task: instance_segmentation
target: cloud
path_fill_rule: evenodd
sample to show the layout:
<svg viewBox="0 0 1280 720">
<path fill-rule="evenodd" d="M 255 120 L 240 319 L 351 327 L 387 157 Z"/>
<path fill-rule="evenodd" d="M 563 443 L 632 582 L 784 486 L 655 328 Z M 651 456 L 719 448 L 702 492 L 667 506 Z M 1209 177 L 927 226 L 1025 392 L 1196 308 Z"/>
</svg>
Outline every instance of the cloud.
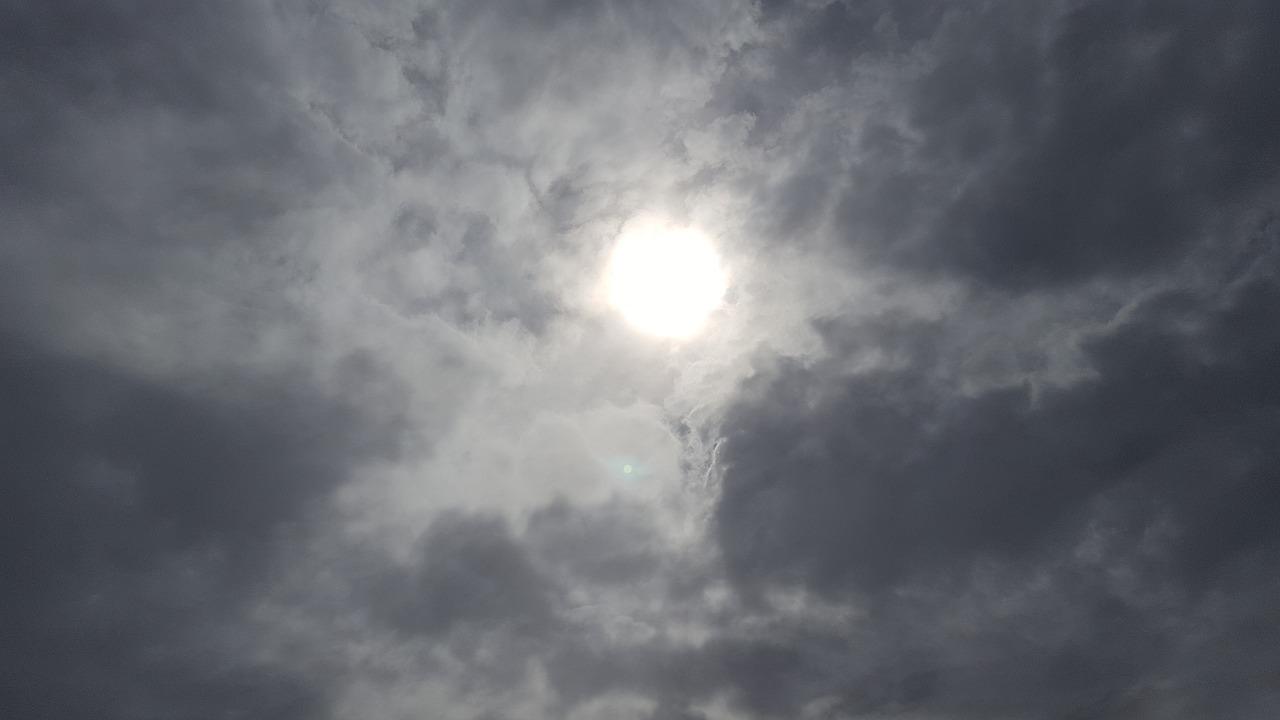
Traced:
<svg viewBox="0 0 1280 720">
<path fill-rule="evenodd" d="M 999 289 L 1018 291 L 1103 277 L 1127 277 L 1167 265 L 1235 215 L 1275 198 L 1275 140 L 1268 121 L 1280 107 L 1265 74 L 1271 7 L 1246 1 L 1208 8 L 1194 3 L 1044 3 L 1032 5 L 958 5 L 948 12 L 910 14 L 895 3 L 875 13 L 876 3 L 833 2 L 820 9 L 787 12 L 773 21 L 777 42 L 749 48 L 740 66 L 726 73 L 720 92 L 728 109 L 751 113 L 785 168 L 798 155 L 808 159 L 785 177 L 758 190 L 765 233 L 784 241 L 808 237 L 847 247 L 858 258 L 931 274 L 953 275 Z"/>
<path fill-rule="evenodd" d="M 1267 442 L 1276 390 L 1274 347 L 1252 329 L 1273 326 L 1274 285 L 1269 281 L 1244 286 L 1225 308 L 1186 316 L 1175 307 L 1184 298 L 1158 296 L 1136 309 L 1131 319 L 1085 343 L 1092 378 L 1035 393 L 1027 383 L 964 394 L 937 379 L 929 366 L 911 365 L 850 374 L 789 363 L 752 380 L 752 389 L 729 415 L 722 453 L 724 484 L 716 519 L 730 568 L 743 580 L 783 578 L 831 590 L 849 586 L 872 592 L 894 587 L 920 571 L 956 565 L 984 555 L 1024 556 L 1071 527 L 1090 499 L 1127 484 L 1144 485 L 1143 495 L 1186 518 L 1188 537 L 1180 543 L 1188 571 L 1206 572 L 1224 559 L 1269 537 L 1268 525 L 1244 521 L 1274 503 L 1275 458 Z M 885 348 L 896 341 L 856 325 L 838 330 Z M 1233 529 L 1210 520 L 1203 536 L 1195 534 L 1205 512 L 1237 516 Z M 941 335 L 947 331 L 925 325 L 914 332 Z M 1223 463 L 1241 468 L 1227 473 Z"/>
<path fill-rule="evenodd" d="M 254 396 L 214 397 L 156 386 L 86 361 L 57 356 L 6 335 L 0 360 L 4 412 L 0 467 L 6 479 L 0 562 L 9 584 L 0 604 L 6 623 L 16 631 L 3 652 L 13 694 L 5 703 L 29 717 L 63 717 L 91 712 L 102 718 L 243 711 L 309 718 L 325 708 L 323 687 L 313 679 L 219 650 L 218 628 L 229 622 L 270 576 L 277 540 L 305 522 L 359 462 L 396 454 L 395 425 L 364 416 L 341 401 L 292 382 L 257 388 Z"/>
<path fill-rule="evenodd" d="M 674 720 L 1009 717 L 1246 718 L 1275 715 L 1277 509 L 1277 338 L 1275 10 L 1267 2 L 965 2 L 930 8 L 886 0 L 514 2 L 292 0 L 200 6 L 73 1 L 9 4 L 0 16 L 0 159 L 0 521 L 1 617 L 14 636 L 0 653 L 0 710 L 25 717 L 536 718 Z M 611 242 L 633 216 L 655 213 L 701 228 L 719 248 L 732 285 L 702 334 L 676 345 L 637 334 L 608 306 L 600 278 Z"/>
<path fill-rule="evenodd" d="M 435 521 L 428 530 L 420 553 L 421 563 L 406 579 L 410 585 L 386 591 L 390 605 L 385 612 L 393 625 L 403 631 L 433 635 L 462 626 L 491 628 L 500 623 L 512 623 L 529 632 L 537 632 L 551 621 L 551 586 L 536 570 L 499 518 L 476 518 L 445 516 Z"/>
</svg>

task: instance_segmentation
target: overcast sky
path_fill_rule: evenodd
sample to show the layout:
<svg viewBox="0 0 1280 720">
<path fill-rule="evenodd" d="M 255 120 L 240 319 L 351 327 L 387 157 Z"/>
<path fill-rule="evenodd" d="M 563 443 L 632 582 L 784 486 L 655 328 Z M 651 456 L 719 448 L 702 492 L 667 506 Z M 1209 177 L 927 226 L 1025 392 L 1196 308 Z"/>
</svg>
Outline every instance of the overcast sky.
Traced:
<svg viewBox="0 0 1280 720">
<path fill-rule="evenodd" d="M 757 0 L 8 0 L 0 4 L 0 716 L 33 720 L 848 720 L 1264 720 L 1280 715 L 1280 4 L 1271 0 Z M 661 217 L 711 238 L 730 286 L 701 331 L 680 341 L 644 334 L 609 303 L 602 279 L 618 234 L 638 217 Z"/>
</svg>

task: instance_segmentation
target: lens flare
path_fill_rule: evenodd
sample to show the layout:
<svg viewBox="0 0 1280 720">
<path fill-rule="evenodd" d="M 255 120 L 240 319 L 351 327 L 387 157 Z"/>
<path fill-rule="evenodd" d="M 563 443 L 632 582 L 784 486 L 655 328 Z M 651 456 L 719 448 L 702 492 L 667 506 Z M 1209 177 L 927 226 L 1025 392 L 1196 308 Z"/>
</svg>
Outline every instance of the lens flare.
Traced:
<svg viewBox="0 0 1280 720">
<path fill-rule="evenodd" d="M 610 476 L 619 481 L 633 481 L 642 479 L 648 474 L 643 463 L 638 458 L 631 456 L 622 456 L 602 460 L 601 464 L 606 470 Z"/>
</svg>

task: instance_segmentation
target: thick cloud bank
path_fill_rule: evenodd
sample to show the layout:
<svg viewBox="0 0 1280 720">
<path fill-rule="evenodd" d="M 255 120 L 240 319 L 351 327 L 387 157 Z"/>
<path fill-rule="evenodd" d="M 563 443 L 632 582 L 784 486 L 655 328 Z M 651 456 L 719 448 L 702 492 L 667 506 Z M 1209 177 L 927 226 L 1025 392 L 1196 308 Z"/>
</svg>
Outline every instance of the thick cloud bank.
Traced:
<svg viewBox="0 0 1280 720">
<path fill-rule="evenodd" d="M 1280 711 L 1280 166 L 1280 4 L 1258 0 L 968 1 L 934 5 L 889 0 L 433 1 L 282 0 L 204 4 L 122 0 L 15 2 L 0 7 L 0 618 L 0 716 L 28 718 L 184 719 L 699 720 L 901 718 L 905 720 L 1262 720 Z M 602 278 L 619 231 L 642 216 L 694 227 L 718 249 L 730 287 L 700 333 L 677 342 L 645 336 L 609 305 Z"/>
</svg>

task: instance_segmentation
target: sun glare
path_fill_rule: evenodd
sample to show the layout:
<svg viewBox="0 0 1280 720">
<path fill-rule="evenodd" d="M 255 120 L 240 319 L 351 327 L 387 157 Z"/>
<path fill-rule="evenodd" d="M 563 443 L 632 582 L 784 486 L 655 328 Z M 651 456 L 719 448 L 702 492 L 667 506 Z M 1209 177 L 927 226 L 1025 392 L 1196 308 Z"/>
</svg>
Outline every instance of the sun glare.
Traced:
<svg viewBox="0 0 1280 720">
<path fill-rule="evenodd" d="M 708 317 L 720 304 L 727 287 L 728 278 L 710 241 L 704 234 L 692 228 L 675 226 L 659 221 L 635 223 L 620 235 L 609 262 L 607 278 L 610 302 L 639 330 L 657 336 L 680 339 L 692 336 L 704 326 Z"/>
</svg>

